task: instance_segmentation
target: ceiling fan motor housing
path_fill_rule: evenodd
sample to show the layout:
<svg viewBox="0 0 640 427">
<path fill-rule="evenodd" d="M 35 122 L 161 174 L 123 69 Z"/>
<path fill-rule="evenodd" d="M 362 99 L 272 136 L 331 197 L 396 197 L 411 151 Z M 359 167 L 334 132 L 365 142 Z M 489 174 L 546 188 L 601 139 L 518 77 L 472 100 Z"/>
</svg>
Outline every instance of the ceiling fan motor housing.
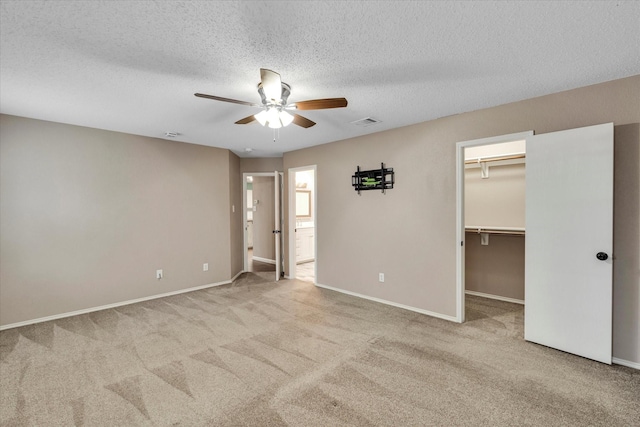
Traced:
<svg viewBox="0 0 640 427">
<path fill-rule="evenodd" d="M 271 100 L 267 100 L 261 81 L 257 86 L 258 88 L 258 92 L 262 100 L 262 104 L 265 106 L 274 105 L 279 105 L 283 106 L 287 104 L 286 103 L 291 92 L 291 87 L 287 83 L 281 82 L 281 88 L 282 86 L 281 95 L 281 100 L 275 104 L 272 103 Z"/>
</svg>

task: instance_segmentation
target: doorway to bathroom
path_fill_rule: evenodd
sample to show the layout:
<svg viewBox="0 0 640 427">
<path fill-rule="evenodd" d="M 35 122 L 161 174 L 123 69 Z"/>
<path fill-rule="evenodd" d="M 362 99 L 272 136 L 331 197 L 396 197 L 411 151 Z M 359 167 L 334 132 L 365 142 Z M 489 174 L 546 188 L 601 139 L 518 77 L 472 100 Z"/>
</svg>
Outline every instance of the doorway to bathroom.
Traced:
<svg viewBox="0 0 640 427">
<path fill-rule="evenodd" d="M 316 283 L 317 265 L 316 248 L 317 202 L 316 165 L 289 169 L 289 213 L 290 223 L 289 230 L 293 231 L 290 235 L 289 245 L 290 249 L 289 254 L 290 278 Z"/>
</svg>

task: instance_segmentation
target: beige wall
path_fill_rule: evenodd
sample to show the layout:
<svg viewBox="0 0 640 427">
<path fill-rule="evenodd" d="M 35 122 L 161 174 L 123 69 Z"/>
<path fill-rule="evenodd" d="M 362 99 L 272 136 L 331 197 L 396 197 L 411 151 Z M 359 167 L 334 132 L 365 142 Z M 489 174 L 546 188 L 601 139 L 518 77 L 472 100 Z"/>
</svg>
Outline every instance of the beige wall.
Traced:
<svg viewBox="0 0 640 427">
<path fill-rule="evenodd" d="M 274 178 L 265 176 L 253 176 L 253 199 L 258 201 L 257 210 L 253 212 L 253 256 L 264 259 L 275 261 L 275 243 L 273 231 L 275 224 L 275 205 Z"/>
<path fill-rule="evenodd" d="M 431 121 L 388 131 L 286 153 L 284 157 L 284 169 L 317 163 L 318 215 L 316 224 L 318 283 L 410 306 L 448 316 L 455 316 L 456 288 L 456 210 L 455 189 L 456 183 L 455 154 L 457 142 L 531 130 L 544 133 L 614 121 L 616 140 L 616 182 L 633 182 L 625 185 L 626 190 L 637 190 L 639 161 L 637 125 L 640 121 L 640 75 L 615 81 Z M 638 308 L 639 280 L 638 218 L 640 211 L 637 201 L 621 200 L 625 195 L 616 189 L 614 226 L 616 262 L 614 270 L 614 357 L 640 363 L 640 317 Z M 351 176 L 358 165 L 365 169 L 377 167 L 382 162 L 396 170 L 396 187 L 385 195 L 371 190 L 358 196 L 351 186 Z M 385 272 L 385 283 L 377 283 L 378 272 Z"/>
<path fill-rule="evenodd" d="M 489 245 L 484 246 L 480 244 L 480 235 L 476 233 L 466 233 L 465 246 L 465 284 L 466 290 L 515 299 L 524 301 L 525 257 L 525 236 L 489 235 Z"/>
<path fill-rule="evenodd" d="M 230 280 L 235 265 L 230 253 L 230 162 L 227 150 L 11 116 L 0 115 L 0 324 L 4 325 Z M 164 269 L 164 279 L 155 280 L 156 269 Z M 203 272 L 203 263 L 209 262 L 209 272 Z M 238 162 L 232 162 L 237 175 Z"/>
<path fill-rule="evenodd" d="M 482 180 L 480 168 L 465 168 L 465 225 L 470 226 L 517 227 L 525 228 L 525 164 L 516 164 L 515 165 L 489 166 L 489 178 Z"/>
<path fill-rule="evenodd" d="M 278 158 L 241 158 L 240 163 L 241 173 L 260 172 L 268 172 L 283 171 L 283 158 L 282 157 Z"/>
<path fill-rule="evenodd" d="M 614 284 L 613 337 L 614 342 L 613 351 L 615 357 L 640 363 L 640 125 L 637 119 L 636 123 L 622 124 L 614 127 L 614 252 L 613 275 Z M 635 108 L 636 114 L 640 115 L 640 94 L 635 90 L 638 102 L 629 108 Z"/>
<path fill-rule="evenodd" d="M 525 227 L 525 164 L 499 165 L 489 163 L 489 178 L 482 179 L 479 167 L 465 169 L 465 226 L 502 227 Z M 520 300 L 524 300 L 524 236 L 509 236 L 489 235 L 489 245 L 480 245 L 480 236 L 476 233 L 467 233 L 465 252 L 465 286 L 467 290 Z"/>
</svg>

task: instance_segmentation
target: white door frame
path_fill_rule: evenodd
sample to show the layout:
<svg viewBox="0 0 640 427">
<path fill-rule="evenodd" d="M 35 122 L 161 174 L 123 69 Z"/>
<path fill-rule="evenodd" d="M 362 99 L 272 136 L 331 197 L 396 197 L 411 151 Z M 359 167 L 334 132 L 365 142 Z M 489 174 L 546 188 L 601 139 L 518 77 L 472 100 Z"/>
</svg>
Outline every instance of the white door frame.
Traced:
<svg viewBox="0 0 640 427">
<path fill-rule="evenodd" d="M 314 253 L 315 258 L 314 267 L 314 284 L 317 284 L 318 257 L 317 256 L 317 228 L 318 224 L 317 211 L 317 196 L 318 192 L 317 165 L 308 165 L 310 166 L 297 167 L 288 169 L 288 199 L 289 203 L 288 208 L 288 236 L 289 258 L 289 267 L 288 278 L 292 279 L 296 279 L 296 240 L 296 191 L 295 176 L 297 172 L 313 170 L 314 180 L 314 188 L 311 213 L 314 221 Z"/>
<path fill-rule="evenodd" d="M 274 178 L 274 172 L 246 172 L 242 174 L 243 203 L 243 272 L 248 272 L 249 265 L 248 262 L 248 244 L 247 221 L 247 176 L 254 176 L 269 177 Z M 282 212 L 280 212 L 280 216 L 282 217 Z M 282 177 L 282 172 L 280 172 L 280 173 Z"/>
<path fill-rule="evenodd" d="M 465 221 L 464 199 L 465 167 L 465 162 L 464 149 L 470 147 L 489 145 L 526 139 L 529 136 L 534 135 L 534 130 L 523 132 L 460 142 L 456 143 L 456 248 L 456 321 L 462 324 L 465 320 Z"/>
<path fill-rule="evenodd" d="M 284 244 L 283 233 L 284 224 L 283 217 L 283 204 L 284 199 L 283 188 L 283 172 L 274 171 L 274 206 L 275 210 L 274 221 L 274 234 L 276 270 L 276 282 L 280 280 L 281 275 L 284 275 L 284 263 L 283 248 Z"/>
</svg>

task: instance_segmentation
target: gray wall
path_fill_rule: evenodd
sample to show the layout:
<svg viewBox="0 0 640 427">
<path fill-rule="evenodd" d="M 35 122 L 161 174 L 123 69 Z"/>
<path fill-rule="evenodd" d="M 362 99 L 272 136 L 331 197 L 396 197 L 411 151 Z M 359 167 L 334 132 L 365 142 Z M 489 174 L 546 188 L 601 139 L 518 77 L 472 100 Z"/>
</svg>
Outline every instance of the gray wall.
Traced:
<svg viewBox="0 0 640 427">
<path fill-rule="evenodd" d="M 466 233 L 465 246 L 465 289 L 471 291 L 520 300 L 524 300 L 525 262 L 525 236 L 489 235 L 489 245 L 485 246 L 480 244 L 480 235 L 476 233 Z"/>
<path fill-rule="evenodd" d="M 275 240 L 273 232 L 275 224 L 275 202 L 274 181 L 274 177 L 258 176 L 253 176 L 253 200 L 259 200 L 257 209 L 253 214 L 253 256 L 269 260 L 275 261 Z"/>
<path fill-rule="evenodd" d="M 489 163 L 489 178 L 482 180 L 480 168 L 469 168 L 465 170 L 465 225 L 505 227 L 525 227 L 525 164 L 503 165 L 499 166 Z M 524 236 L 511 236 L 489 235 L 489 246 L 480 245 L 480 236 L 476 233 L 467 233 L 465 252 L 465 285 L 467 290 L 516 299 L 524 300 Z"/>
<path fill-rule="evenodd" d="M 614 227 L 616 260 L 614 270 L 614 357 L 640 363 L 639 278 L 638 220 L 640 213 L 638 201 L 638 124 L 640 120 L 640 75 L 624 79 L 449 117 L 333 143 L 285 153 L 284 158 L 285 173 L 289 168 L 317 164 L 318 207 L 316 224 L 318 283 L 450 316 L 455 316 L 456 288 L 456 208 L 455 191 L 456 181 L 455 154 L 457 142 L 531 130 L 544 133 L 609 122 L 615 122 L 616 178 L 615 203 Z M 359 197 L 350 185 L 351 176 L 358 165 L 365 169 L 377 167 L 382 162 L 396 170 L 396 187 L 385 195 L 370 190 Z M 378 272 L 385 272 L 385 284 L 377 283 Z M 285 271 L 289 271 L 287 254 Z"/>
<path fill-rule="evenodd" d="M 273 172 L 277 171 L 282 172 L 283 170 L 283 158 L 240 158 L 240 173 L 261 172 Z"/>
<path fill-rule="evenodd" d="M 5 115 L 0 115 L 0 324 L 5 325 L 164 293 L 229 280 L 239 267 L 230 254 L 230 242 L 235 233 L 230 233 L 230 176 L 235 174 L 239 183 L 239 161 L 234 161 L 234 173 L 230 172 L 230 157 L 227 150 Z M 156 280 L 155 269 L 164 269 L 164 279 Z M 209 272 L 203 272 L 203 265 L 209 262 Z M 242 196 L 236 188 L 238 207 Z"/>
<path fill-rule="evenodd" d="M 480 178 L 480 168 L 471 168 L 465 169 L 465 225 L 493 226 L 506 227 L 525 227 L 525 165 L 521 164 L 497 166 L 492 166 L 489 162 L 489 178 L 485 179 Z"/>
</svg>

